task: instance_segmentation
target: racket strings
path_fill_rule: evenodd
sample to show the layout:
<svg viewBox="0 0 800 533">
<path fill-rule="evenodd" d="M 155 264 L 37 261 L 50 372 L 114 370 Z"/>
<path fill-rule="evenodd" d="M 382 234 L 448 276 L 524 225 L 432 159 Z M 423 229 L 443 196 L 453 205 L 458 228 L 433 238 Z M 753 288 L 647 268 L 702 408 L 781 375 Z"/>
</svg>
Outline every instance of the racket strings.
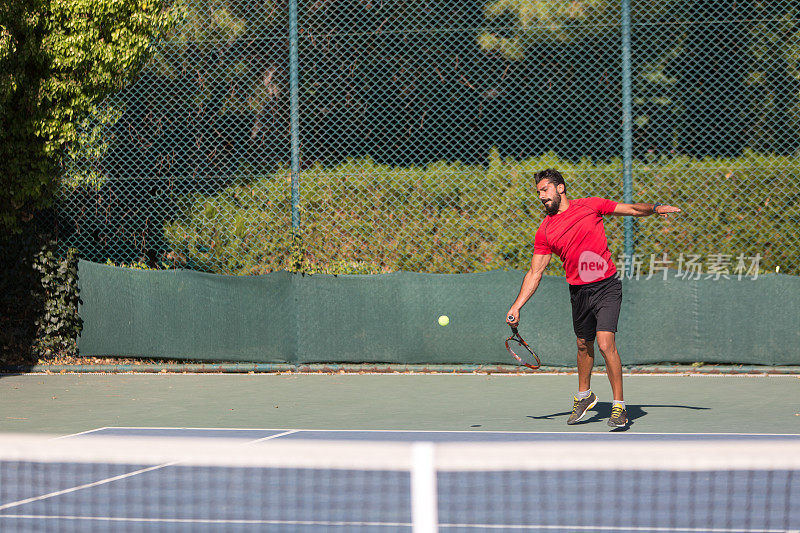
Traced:
<svg viewBox="0 0 800 533">
<path fill-rule="evenodd" d="M 514 331 L 515 335 L 507 339 L 506 346 L 511 355 L 524 365 L 534 369 L 539 368 L 540 364 L 540 360 L 531 347 Z"/>
</svg>

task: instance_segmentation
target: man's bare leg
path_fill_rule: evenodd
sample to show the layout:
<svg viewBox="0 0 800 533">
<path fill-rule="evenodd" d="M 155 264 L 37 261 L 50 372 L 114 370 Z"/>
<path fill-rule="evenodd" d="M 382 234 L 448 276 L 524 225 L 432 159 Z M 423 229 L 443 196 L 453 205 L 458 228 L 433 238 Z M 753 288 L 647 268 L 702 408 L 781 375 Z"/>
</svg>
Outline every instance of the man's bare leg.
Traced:
<svg viewBox="0 0 800 533">
<path fill-rule="evenodd" d="M 585 415 L 588 410 L 595 406 L 598 401 L 596 395 L 590 392 L 590 385 L 591 375 L 594 359 L 594 342 L 588 342 L 584 339 L 578 338 L 577 343 L 578 349 L 577 362 L 579 377 L 579 382 L 578 393 L 574 398 L 573 407 L 572 412 L 567 420 L 567 424 L 574 424 L 580 421 Z"/>
<path fill-rule="evenodd" d="M 585 339 L 577 338 L 577 363 L 579 382 L 578 391 L 586 391 L 590 389 L 591 373 L 594 363 L 594 342 L 587 342 Z"/>
<path fill-rule="evenodd" d="M 621 360 L 615 342 L 615 333 L 607 331 L 597 331 L 597 338 L 598 346 L 605 360 L 607 373 L 611 386 L 614 400 L 619 401 L 624 401 L 622 381 L 622 373 Z M 580 355 L 579 357 L 579 380 L 580 378 Z"/>
</svg>

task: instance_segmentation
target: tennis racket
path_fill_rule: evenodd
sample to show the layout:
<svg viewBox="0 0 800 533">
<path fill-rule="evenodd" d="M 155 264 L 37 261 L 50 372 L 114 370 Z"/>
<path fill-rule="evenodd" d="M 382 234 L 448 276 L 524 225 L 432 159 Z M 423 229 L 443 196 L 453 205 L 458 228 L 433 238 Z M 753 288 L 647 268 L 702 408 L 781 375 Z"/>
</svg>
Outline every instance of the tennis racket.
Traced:
<svg viewBox="0 0 800 533">
<path fill-rule="evenodd" d="M 512 335 L 506 339 L 505 344 L 506 348 L 511 355 L 524 366 L 533 369 L 538 369 L 541 363 L 539 358 L 533 350 L 528 344 L 520 335 L 516 327 L 511 326 Z"/>
</svg>

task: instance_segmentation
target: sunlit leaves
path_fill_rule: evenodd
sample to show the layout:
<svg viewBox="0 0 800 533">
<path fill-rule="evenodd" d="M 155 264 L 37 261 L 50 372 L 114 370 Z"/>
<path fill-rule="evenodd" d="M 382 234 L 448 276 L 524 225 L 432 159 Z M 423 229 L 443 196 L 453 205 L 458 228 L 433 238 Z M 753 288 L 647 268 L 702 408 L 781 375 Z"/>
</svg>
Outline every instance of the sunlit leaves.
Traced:
<svg viewBox="0 0 800 533">
<path fill-rule="evenodd" d="M 568 42 L 590 38 L 594 34 L 612 31 L 619 18 L 619 3 L 608 0 L 496 0 L 487 4 L 485 11 L 486 16 L 490 21 L 504 16 L 513 21 L 513 30 L 510 36 L 503 36 L 488 32 L 481 35 L 478 40 L 484 49 L 497 51 L 511 59 L 522 59 L 527 48 L 537 42 Z"/>
<path fill-rule="evenodd" d="M 154 0 L 16 0 L 0 4 L 0 157 L 0 170 L 4 185 L 0 191 L 0 225 L 12 230 L 31 212 L 51 203 L 63 154 L 75 159 L 83 148 L 87 157 L 96 159 L 104 148 L 97 135 L 79 127 L 95 109 L 97 102 L 106 95 L 125 86 L 152 55 L 154 42 L 175 23 L 179 16 L 179 9 Z M 89 171 L 89 181 L 100 179 Z M 100 116 L 100 123 L 113 119 Z"/>
</svg>

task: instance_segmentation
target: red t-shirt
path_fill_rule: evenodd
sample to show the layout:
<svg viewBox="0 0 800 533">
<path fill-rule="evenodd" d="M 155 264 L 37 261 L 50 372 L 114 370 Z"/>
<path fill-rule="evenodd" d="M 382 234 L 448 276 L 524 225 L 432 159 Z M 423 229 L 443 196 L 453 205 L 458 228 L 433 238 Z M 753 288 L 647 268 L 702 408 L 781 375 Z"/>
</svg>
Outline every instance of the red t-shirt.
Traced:
<svg viewBox="0 0 800 533">
<path fill-rule="evenodd" d="M 617 272 L 611 257 L 601 216 L 613 213 L 617 205 L 615 201 L 594 197 L 569 200 L 569 207 L 564 211 L 555 215 L 545 217 L 535 235 L 534 254 L 557 254 L 561 259 L 565 269 L 567 282 L 571 285 L 581 285 L 609 278 Z"/>
</svg>

